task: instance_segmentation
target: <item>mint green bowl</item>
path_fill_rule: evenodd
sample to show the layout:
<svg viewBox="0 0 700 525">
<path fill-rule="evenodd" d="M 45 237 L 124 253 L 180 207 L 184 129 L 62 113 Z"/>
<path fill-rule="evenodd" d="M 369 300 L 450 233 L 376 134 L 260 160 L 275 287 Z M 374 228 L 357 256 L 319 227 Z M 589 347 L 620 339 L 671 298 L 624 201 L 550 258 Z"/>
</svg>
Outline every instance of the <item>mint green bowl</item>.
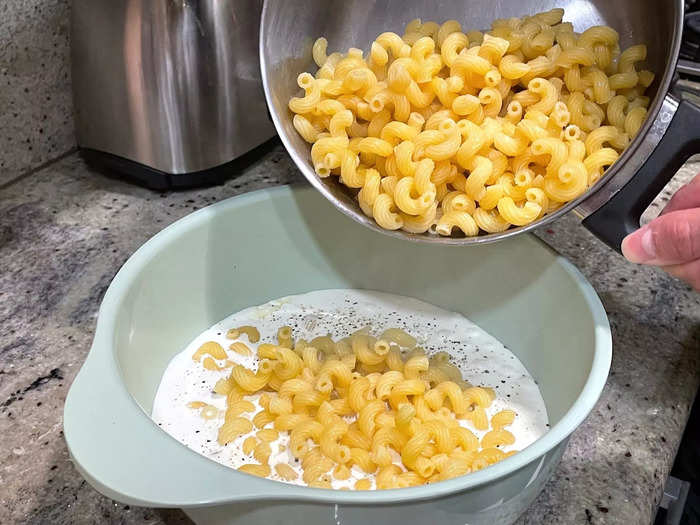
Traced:
<svg viewBox="0 0 700 525">
<path fill-rule="evenodd" d="M 404 242 L 360 227 L 338 212 L 314 189 L 282 187 L 243 195 L 200 210 L 165 229 L 137 251 L 116 275 L 101 305 L 93 346 L 69 393 L 64 414 L 65 436 L 75 465 L 90 484 L 105 495 L 128 504 L 156 507 L 181 507 L 199 524 L 393 524 L 488 525 L 512 523 L 534 499 L 557 466 L 569 437 L 592 409 L 606 381 L 611 359 L 611 338 L 606 314 L 593 289 L 572 265 L 530 235 L 497 244 L 464 248 Z M 218 464 L 185 447 L 154 424 L 149 416 L 157 387 L 166 365 L 193 337 L 231 313 L 279 297 L 327 288 L 369 289 L 409 296 L 464 314 L 511 348 L 538 382 L 549 414 L 551 430 L 523 451 L 480 472 L 428 486 L 381 491 L 348 492 L 302 487 L 254 477 Z"/>
</svg>

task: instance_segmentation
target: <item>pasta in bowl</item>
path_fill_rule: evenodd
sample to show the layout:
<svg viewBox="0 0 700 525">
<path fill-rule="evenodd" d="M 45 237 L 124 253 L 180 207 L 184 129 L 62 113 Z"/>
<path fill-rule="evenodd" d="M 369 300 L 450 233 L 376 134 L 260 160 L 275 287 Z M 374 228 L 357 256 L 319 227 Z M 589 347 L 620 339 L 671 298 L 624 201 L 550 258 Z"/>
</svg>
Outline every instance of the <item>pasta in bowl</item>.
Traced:
<svg viewBox="0 0 700 525">
<path fill-rule="evenodd" d="M 253 475 L 311 487 L 344 490 L 391 489 L 436 483 L 476 472 L 516 454 L 547 432 L 547 410 L 535 381 L 515 355 L 492 336 L 461 315 L 406 297 L 372 291 L 350 290 L 322 290 L 283 298 L 230 315 L 194 339 L 167 367 L 156 395 L 152 417 L 160 427 L 190 448 L 222 464 Z M 411 327 L 411 333 L 395 327 L 395 323 Z"/>
<path fill-rule="evenodd" d="M 289 100 L 295 131 L 311 146 L 309 153 L 315 174 L 322 179 L 334 178 L 350 192 L 364 214 L 382 230 L 451 237 L 501 233 L 511 228 L 532 224 L 585 194 L 616 160 L 641 129 L 651 100 L 645 94 L 655 75 L 642 66 L 648 50 L 640 44 L 620 50 L 618 33 L 608 26 L 593 26 L 578 34 L 571 23 L 563 22 L 563 8 L 530 16 L 496 20 L 489 31 L 465 31 L 456 19 L 439 24 L 416 19 L 408 24 L 402 37 L 389 31 L 379 34 L 366 53 L 357 48 L 327 54 L 327 40 L 318 38 L 311 51 L 318 70 L 314 73 L 301 73 L 296 80 L 304 95 Z"/>
</svg>

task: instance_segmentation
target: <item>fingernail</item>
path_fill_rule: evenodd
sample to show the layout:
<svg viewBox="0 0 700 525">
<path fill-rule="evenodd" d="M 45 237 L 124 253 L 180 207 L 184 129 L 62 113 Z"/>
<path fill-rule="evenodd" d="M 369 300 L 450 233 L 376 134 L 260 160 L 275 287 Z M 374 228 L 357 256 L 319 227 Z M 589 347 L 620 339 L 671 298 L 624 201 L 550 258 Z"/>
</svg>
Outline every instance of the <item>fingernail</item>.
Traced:
<svg viewBox="0 0 700 525">
<path fill-rule="evenodd" d="M 652 261 L 656 258 L 655 245 L 653 239 L 653 233 L 648 226 L 644 226 L 635 232 L 627 236 L 623 241 L 621 247 L 623 255 L 631 262 L 636 263 L 648 263 Z"/>
</svg>

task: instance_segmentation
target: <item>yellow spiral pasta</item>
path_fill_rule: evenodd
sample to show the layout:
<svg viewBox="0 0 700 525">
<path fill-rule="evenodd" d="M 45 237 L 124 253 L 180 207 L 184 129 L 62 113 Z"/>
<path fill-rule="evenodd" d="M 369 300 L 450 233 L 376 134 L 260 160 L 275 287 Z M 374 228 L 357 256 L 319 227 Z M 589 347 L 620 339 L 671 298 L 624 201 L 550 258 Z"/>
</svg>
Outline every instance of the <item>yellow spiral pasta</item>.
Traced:
<svg viewBox="0 0 700 525">
<path fill-rule="evenodd" d="M 258 441 L 254 436 L 249 436 L 242 442 L 241 448 L 244 454 L 250 456 L 252 454 L 258 443 Z"/>
<path fill-rule="evenodd" d="M 375 200 L 372 209 L 372 216 L 380 227 L 389 230 L 395 230 L 400 229 L 403 225 L 403 221 L 398 213 L 392 196 L 385 193 L 380 193 Z"/>
<path fill-rule="evenodd" d="M 474 404 L 482 408 L 487 408 L 491 403 L 493 399 L 492 395 L 487 389 L 480 387 L 470 387 L 464 390 L 464 394 L 470 404 Z"/>
<path fill-rule="evenodd" d="M 371 459 L 370 453 L 368 449 L 362 448 L 351 448 L 351 463 L 367 473 L 370 474 L 376 472 L 377 466 Z"/>
<path fill-rule="evenodd" d="M 207 355 L 219 360 L 226 359 L 227 355 L 223 347 L 219 344 L 213 341 L 209 341 L 201 345 L 196 352 L 192 356 L 193 361 L 199 361 L 201 357 Z"/>
<path fill-rule="evenodd" d="M 495 414 L 491 419 L 491 426 L 496 430 L 504 429 L 503 428 L 512 424 L 517 414 L 514 411 L 506 409 L 507 410 L 502 410 Z"/>
<path fill-rule="evenodd" d="M 298 473 L 289 465 L 285 463 L 279 463 L 275 465 L 275 471 L 280 478 L 286 481 L 292 481 L 298 478 Z"/>
<path fill-rule="evenodd" d="M 224 423 L 220 428 L 218 434 L 218 442 L 222 445 L 229 443 L 238 437 L 251 431 L 253 427 L 253 423 L 248 419 L 241 417 L 236 417 L 224 422 Z"/>
<path fill-rule="evenodd" d="M 597 180 L 602 176 L 603 170 L 613 164 L 620 154 L 615 150 L 611 148 L 602 148 L 586 157 L 583 162 L 589 178 L 589 181 L 593 180 L 593 181 Z"/>
<path fill-rule="evenodd" d="M 436 226 L 436 230 L 440 235 L 450 236 L 454 228 L 456 228 L 468 236 L 474 236 L 478 234 L 478 226 L 472 216 L 466 212 L 451 212 L 443 215 L 438 221 Z"/>
<path fill-rule="evenodd" d="M 275 353 L 276 361 L 273 367 L 274 372 L 277 377 L 283 380 L 289 379 L 297 376 L 301 370 L 304 364 L 303 360 L 292 350 L 283 346 L 276 347 Z"/>
<path fill-rule="evenodd" d="M 254 464 L 245 464 L 238 468 L 238 470 L 245 473 L 254 475 L 260 477 L 269 477 L 271 473 L 270 465 Z"/>
<path fill-rule="evenodd" d="M 446 352 L 429 354 L 412 335 L 399 328 L 390 328 L 374 335 L 368 326 L 336 341 L 330 334 L 302 340 L 288 325 L 278 328 L 274 342 L 263 342 L 253 347 L 239 341 L 233 342 L 230 349 L 235 355 L 257 355 L 257 371 L 233 363 L 228 376 L 216 382 L 215 392 L 225 397 L 225 411 L 201 401 L 192 401 L 188 406 L 203 411 L 211 409 L 211 420 L 220 418 L 217 441 L 222 445 L 239 448 L 249 462 L 239 467 L 240 472 L 287 481 L 298 480 L 311 487 L 328 488 L 353 477 L 353 468 L 374 476 L 342 488 L 361 490 L 401 488 L 447 479 L 481 469 L 509 456 L 516 437 L 506 428 L 515 420 L 515 412 L 506 409 L 493 414 L 494 389 L 470 385 Z M 507 182 L 525 192 L 529 204 L 549 207 L 542 175 L 518 177 L 518 182 L 528 181 L 521 189 L 504 164 L 505 154 L 480 150 L 474 157 L 498 165 L 499 180 L 490 187 L 500 187 Z M 476 202 L 463 191 L 454 189 L 443 197 L 450 214 L 478 217 L 484 228 L 496 230 L 503 220 L 497 207 L 507 196 L 502 192 L 490 212 L 476 206 Z M 205 344 L 198 358 L 228 357 L 224 348 Z M 584 142 L 571 140 L 566 150 L 578 159 L 587 153 Z M 417 165 L 413 176 L 404 176 L 400 180 L 424 176 L 421 185 L 435 184 L 418 167 L 422 160 L 411 159 Z M 611 148 L 604 145 L 594 152 L 596 162 L 590 169 L 598 169 Z M 538 166 L 531 152 L 519 159 L 522 166 Z M 286 450 L 296 461 L 288 464 L 274 459 Z M 236 339 L 243 333 L 254 334 L 252 326 L 231 335 Z M 593 139 L 596 144 L 614 144 L 602 136 Z M 470 165 L 475 172 L 484 161 L 472 160 Z M 542 160 L 539 166 L 543 171 L 551 161 Z M 584 161 L 576 160 L 587 176 Z M 453 170 L 443 164 L 445 174 Z M 506 131 L 516 133 L 514 125 Z M 198 364 L 207 369 L 204 359 Z M 407 132 L 398 125 L 398 133 Z M 438 226 L 445 215 L 436 219 Z M 522 175 L 530 169 L 522 167 Z"/>
<path fill-rule="evenodd" d="M 226 420 L 239 416 L 245 413 L 252 412 L 255 410 L 255 405 L 249 401 L 241 399 L 237 401 L 229 401 L 225 415 Z"/>
<path fill-rule="evenodd" d="M 418 355 L 411 357 L 405 362 L 404 367 L 403 373 L 406 379 L 414 379 L 420 377 L 421 373 L 427 371 L 429 367 L 429 362 L 428 358 L 424 355 Z"/>
<path fill-rule="evenodd" d="M 279 438 L 279 434 L 276 430 L 272 429 L 260 429 L 256 434 L 256 436 L 259 440 L 269 442 L 275 441 Z"/>
<path fill-rule="evenodd" d="M 610 149 L 619 155 L 644 122 L 649 101 L 643 94 L 655 75 L 639 66 L 646 58 L 646 46 L 634 45 L 620 53 L 618 32 L 603 26 L 590 27 L 578 36 L 569 22 L 562 22 L 563 10 L 558 9 L 526 17 L 495 21 L 490 32 L 465 31 L 457 20 L 441 23 L 417 20 L 408 24 L 403 37 L 393 32 L 382 33 L 371 44 L 368 56 L 353 47 L 345 54 L 327 52 L 327 40 L 318 38 L 311 51 L 319 70 L 316 77 L 305 72 L 296 79 L 303 94 L 290 100 L 294 129 L 311 145 L 312 164 L 319 177 L 337 176 L 347 187 L 356 189 L 360 208 L 382 228 L 416 233 L 433 232 L 439 235 L 476 235 L 481 232 L 494 233 L 533 221 L 561 205 L 565 196 L 577 197 L 597 181 L 611 162 Z M 555 194 L 545 208 L 539 192 L 525 192 L 532 187 L 547 191 L 544 181 L 498 187 L 501 174 L 517 174 L 523 166 L 517 161 L 531 150 L 542 151 L 541 139 L 548 139 L 548 146 L 535 157 L 552 157 L 545 163 L 548 188 Z M 561 158 L 568 142 L 584 140 L 587 145 L 583 158 Z M 453 209 L 449 195 L 463 191 L 474 204 L 474 209 Z M 566 164 L 562 178 L 578 177 L 580 166 L 582 162 L 589 175 L 584 185 L 562 181 L 558 171 Z M 421 181 L 415 180 L 420 159 L 433 161 L 432 165 L 424 164 Z M 615 138 L 608 137 L 610 126 L 621 131 Z M 488 149 L 502 155 L 497 162 Z"/>
<path fill-rule="evenodd" d="M 479 450 L 480 442 L 476 435 L 466 428 L 461 426 L 451 427 L 450 431 L 452 438 L 456 446 L 467 452 Z"/>
<path fill-rule="evenodd" d="M 265 371 L 260 368 L 256 374 L 240 365 L 237 365 L 232 368 L 231 379 L 244 390 L 250 392 L 258 391 L 266 385 L 271 375 L 271 371 Z"/>
<path fill-rule="evenodd" d="M 510 432 L 503 429 L 488 431 L 481 440 L 481 447 L 485 449 L 511 445 L 515 443 L 515 436 Z"/>
<path fill-rule="evenodd" d="M 630 109 L 624 120 L 624 127 L 625 131 L 628 135 L 632 137 L 636 135 L 641 127 L 646 117 L 647 111 L 644 107 L 635 107 Z"/>
</svg>

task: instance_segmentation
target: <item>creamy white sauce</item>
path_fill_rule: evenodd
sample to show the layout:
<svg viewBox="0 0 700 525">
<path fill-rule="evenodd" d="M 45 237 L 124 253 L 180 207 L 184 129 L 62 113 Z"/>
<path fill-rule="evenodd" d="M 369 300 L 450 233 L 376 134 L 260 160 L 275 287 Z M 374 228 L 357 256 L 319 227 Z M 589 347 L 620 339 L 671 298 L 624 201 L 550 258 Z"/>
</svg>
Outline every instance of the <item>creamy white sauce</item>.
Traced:
<svg viewBox="0 0 700 525">
<path fill-rule="evenodd" d="M 375 336 L 388 328 L 399 327 L 410 333 L 429 354 L 446 350 L 471 384 L 494 387 L 498 397 L 487 410 L 489 417 L 502 409 L 509 408 L 517 412 L 514 424 L 507 428 L 515 435 L 516 443 L 504 450 L 522 450 L 544 434 L 548 427 L 546 408 L 536 383 L 519 360 L 495 338 L 461 315 L 412 298 L 372 291 L 339 289 L 317 291 L 280 299 L 236 313 L 219 322 L 198 336 L 181 352 L 172 359 L 165 371 L 154 400 L 152 418 L 164 430 L 193 450 L 224 465 L 234 468 L 256 460 L 243 454 L 241 446 L 248 434 L 223 447 L 217 443 L 217 435 L 225 413 L 225 396 L 213 393 L 215 382 L 229 374 L 229 370 L 209 371 L 193 360 L 192 355 L 206 341 L 216 341 L 226 349 L 230 360 L 257 370 L 257 356 L 245 357 L 227 349 L 232 342 L 225 334 L 231 328 L 243 325 L 254 325 L 261 333 L 261 342 L 275 342 L 278 328 L 285 325 L 292 326 L 294 337 L 309 340 L 315 337 L 330 334 L 336 340 L 367 326 Z M 300 465 L 289 452 L 287 433 L 280 433 L 280 440 L 271 444 L 270 466 L 286 462 L 299 473 L 299 479 L 290 482 L 302 485 Z M 202 418 L 199 411 L 186 406 L 190 401 L 202 401 L 219 408 L 218 418 L 207 420 Z M 333 488 L 352 487 L 356 480 L 370 476 L 353 466 L 350 480 L 332 480 Z M 481 438 L 486 432 L 476 430 L 469 421 L 459 421 Z M 255 349 L 244 334 L 239 340 Z M 282 481 L 273 468 L 271 478 Z"/>
</svg>

